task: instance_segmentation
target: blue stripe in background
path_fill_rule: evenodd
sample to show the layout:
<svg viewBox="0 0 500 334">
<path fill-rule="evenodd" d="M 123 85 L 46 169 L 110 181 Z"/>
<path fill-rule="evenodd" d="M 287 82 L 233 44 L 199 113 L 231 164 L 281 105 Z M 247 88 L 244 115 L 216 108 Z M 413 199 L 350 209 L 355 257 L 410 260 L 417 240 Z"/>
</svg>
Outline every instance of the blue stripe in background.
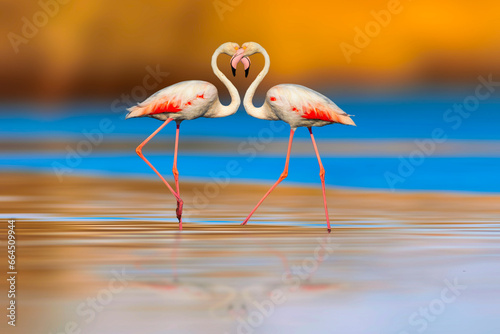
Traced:
<svg viewBox="0 0 500 334">
<path fill-rule="evenodd" d="M 339 105 L 350 114 L 355 114 L 356 127 L 333 125 L 314 129 L 320 148 L 322 139 L 347 139 L 365 141 L 384 139 L 406 140 L 430 138 L 436 128 L 442 129 L 449 140 L 500 140 L 500 100 L 488 100 L 466 118 L 453 114 L 445 114 L 455 103 L 461 103 L 463 97 L 455 99 L 402 99 L 382 101 L 337 101 Z M 371 157 L 324 157 L 323 161 L 327 171 L 326 180 L 330 186 L 391 189 L 387 179 L 389 172 L 394 176 L 392 187 L 399 190 L 439 190 L 485 192 L 500 192 L 500 159 L 496 153 L 489 158 L 487 154 L 482 157 L 428 157 L 412 171 L 405 170 L 402 176 L 398 171 L 402 163 L 397 156 Z M 123 114 L 111 113 L 110 109 L 84 106 L 70 108 L 48 117 L 45 111 L 37 111 L 27 107 L 5 106 L 1 109 L 10 109 L 9 113 L 0 113 L 0 140 L 5 141 L 77 140 L 84 139 L 83 132 L 98 129 L 102 119 L 109 119 L 113 130 L 103 136 L 105 141 L 141 141 L 159 126 L 159 122 L 150 118 L 124 120 Z M 231 179 L 274 181 L 283 170 L 285 146 L 283 152 L 270 155 L 259 155 L 251 161 L 237 152 L 231 153 L 197 152 L 179 153 L 179 168 L 181 175 L 188 178 L 211 178 L 211 173 L 225 171 L 228 161 L 234 160 L 242 170 Z M 242 142 L 267 131 L 275 124 L 280 128 L 271 132 L 274 138 L 288 138 L 289 129 L 279 123 L 255 119 L 249 116 L 241 108 L 236 115 L 219 119 L 199 119 L 183 123 L 181 130 L 181 139 L 203 140 L 218 139 Z M 89 171 L 120 175 L 124 173 L 140 176 L 154 176 L 147 166 L 132 152 L 108 152 L 96 151 L 81 161 L 71 172 L 76 173 Z M 0 162 L 2 170 L 14 170 L 25 168 L 53 172 L 53 162 L 66 165 L 66 152 L 8 152 L 1 155 Z M 319 183 L 317 162 L 314 156 L 292 156 L 288 180 L 297 183 Z M 165 155 L 152 154 L 147 157 L 168 176 L 171 170 L 172 152 L 165 151 Z M 155 140 L 171 140 L 176 129 L 172 126 L 164 129 Z M 308 132 L 300 128 L 295 137 L 308 139 Z"/>
</svg>

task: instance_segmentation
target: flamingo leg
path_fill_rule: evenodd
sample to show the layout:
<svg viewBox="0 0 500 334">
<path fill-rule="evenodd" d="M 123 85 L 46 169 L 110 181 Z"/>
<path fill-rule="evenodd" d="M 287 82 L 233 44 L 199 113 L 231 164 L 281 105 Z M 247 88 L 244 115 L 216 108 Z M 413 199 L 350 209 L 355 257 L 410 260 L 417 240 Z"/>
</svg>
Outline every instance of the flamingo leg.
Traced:
<svg viewBox="0 0 500 334">
<path fill-rule="evenodd" d="M 176 187 L 177 194 L 180 198 L 179 179 L 179 175 L 177 167 L 178 144 L 179 140 L 180 123 L 177 123 L 176 130 L 175 144 L 174 155 L 173 169 L 172 170 L 174 176 Z M 177 200 L 177 207 L 176 212 L 179 223 L 180 229 L 182 229 L 182 215 L 183 205 L 182 201 Z"/>
<path fill-rule="evenodd" d="M 287 153 L 284 171 L 283 172 L 280 177 L 276 182 L 268 191 L 258 203 L 245 220 L 242 224 L 242 225 L 246 225 L 246 224 L 253 214 L 261 204 L 266 198 L 277 186 L 281 181 L 287 177 L 288 173 L 289 160 L 292 146 L 293 138 L 295 131 L 293 127 L 290 132 L 290 134 Z"/>
<path fill-rule="evenodd" d="M 182 200 L 179 196 L 172 188 L 164 178 L 148 160 L 146 159 L 142 153 L 142 149 L 144 145 L 148 143 L 154 136 L 170 122 L 174 119 L 169 118 L 154 132 L 136 148 L 136 152 L 140 158 L 144 160 L 148 165 L 160 178 L 171 192 L 177 200 L 182 205 L 183 201 Z M 182 225 L 179 225 L 180 229 L 182 229 Z"/>
<path fill-rule="evenodd" d="M 316 155 L 319 163 L 320 171 L 320 177 L 322 184 L 322 188 L 324 203 L 325 212 L 327 224 L 328 233 L 332 232 L 331 231 L 330 223 L 327 205 L 325 186 L 325 170 L 321 161 L 321 160 L 317 146 L 312 132 L 312 128 L 308 127 Z"/>
</svg>

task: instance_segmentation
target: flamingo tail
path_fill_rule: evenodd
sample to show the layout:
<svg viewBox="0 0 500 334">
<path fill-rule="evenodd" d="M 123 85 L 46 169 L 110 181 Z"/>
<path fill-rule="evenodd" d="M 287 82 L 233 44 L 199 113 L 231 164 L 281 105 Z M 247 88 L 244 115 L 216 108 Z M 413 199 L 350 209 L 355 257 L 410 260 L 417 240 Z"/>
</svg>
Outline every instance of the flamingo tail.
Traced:
<svg viewBox="0 0 500 334">
<path fill-rule="evenodd" d="M 127 109 L 129 111 L 125 118 L 126 119 L 143 116 L 145 112 L 145 108 L 143 108 L 138 106 L 134 106 Z"/>
<path fill-rule="evenodd" d="M 356 126 L 356 125 L 352 119 L 351 120 L 350 116 L 355 116 L 353 115 L 338 115 L 337 114 L 338 122 L 342 124 Z"/>
</svg>

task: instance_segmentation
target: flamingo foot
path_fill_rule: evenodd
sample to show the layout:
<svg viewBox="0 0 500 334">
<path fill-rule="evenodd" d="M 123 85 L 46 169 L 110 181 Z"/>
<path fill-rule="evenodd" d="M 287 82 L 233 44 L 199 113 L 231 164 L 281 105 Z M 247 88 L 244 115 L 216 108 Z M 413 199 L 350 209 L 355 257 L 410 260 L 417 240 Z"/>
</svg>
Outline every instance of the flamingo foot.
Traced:
<svg viewBox="0 0 500 334">
<path fill-rule="evenodd" d="M 183 201 L 181 200 L 177 202 L 176 214 L 179 221 L 179 230 L 182 230 L 182 219 L 183 205 Z"/>
<path fill-rule="evenodd" d="M 328 233 L 331 233 L 331 229 L 329 227 L 328 229 Z"/>
</svg>

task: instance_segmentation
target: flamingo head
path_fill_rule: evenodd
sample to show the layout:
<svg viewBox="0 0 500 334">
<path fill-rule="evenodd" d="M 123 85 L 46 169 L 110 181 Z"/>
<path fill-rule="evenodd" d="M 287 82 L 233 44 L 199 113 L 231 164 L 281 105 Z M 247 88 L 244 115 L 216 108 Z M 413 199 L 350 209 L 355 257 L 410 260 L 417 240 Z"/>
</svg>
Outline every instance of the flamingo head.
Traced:
<svg viewBox="0 0 500 334">
<path fill-rule="evenodd" d="M 262 48 L 258 43 L 252 42 L 248 42 L 243 44 L 241 48 L 239 48 L 233 56 L 231 60 L 231 66 L 233 70 L 233 76 L 236 70 L 236 66 L 239 62 L 243 63 L 245 70 L 245 77 L 248 77 L 249 70 L 251 63 L 248 57 L 254 54 L 259 52 Z"/>
<path fill-rule="evenodd" d="M 255 42 L 246 42 L 240 47 L 245 51 L 241 54 L 245 57 L 246 56 L 250 56 L 261 51 L 263 49 L 261 45 Z"/>
<path fill-rule="evenodd" d="M 220 47 L 221 53 L 228 54 L 226 55 L 233 56 L 240 48 L 239 44 L 231 42 L 229 42 L 222 44 Z"/>
</svg>

